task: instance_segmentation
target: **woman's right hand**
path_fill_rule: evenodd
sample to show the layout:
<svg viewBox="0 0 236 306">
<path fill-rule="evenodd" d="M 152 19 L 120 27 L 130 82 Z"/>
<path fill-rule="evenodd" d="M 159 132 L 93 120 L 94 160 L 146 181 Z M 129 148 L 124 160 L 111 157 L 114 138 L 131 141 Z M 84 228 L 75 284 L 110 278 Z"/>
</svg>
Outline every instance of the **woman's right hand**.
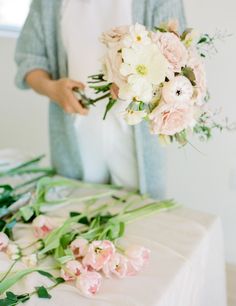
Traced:
<svg viewBox="0 0 236 306">
<path fill-rule="evenodd" d="M 78 113 L 82 115 L 88 115 L 88 109 L 83 106 L 80 101 L 76 98 L 74 92 L 73 94 L 73 89 L 77 88 L 78 89 L 84 89 L 85 85 L 80 82 L 71 80 L 67 78 L 62 78 L 58 80 L 52 80 L 50 74 L 46 71 L 40 69 L 36 69 L 29 72 L 26 76 L 26 81 L 28 85 L 32 88 L 38 93 L 44 95 L 48 97 L 53 101 L 57 103 L 66 113 Z"/>
<path fill-rule="evenodd" d="M 87 115 L 88 113 L 88 109 L 82 106 L 81 102 L 76 98 L 74 92 L 73 94 L 73 89 L 81 89 L 83 90 L 85 86 L 80 82 L 71 80 L 67 78 L 61 78 L 63 79 L 55 80 L 51 80 L 48 84 L 48 90 L 47 88 L 48 95 L 51 100 L 56 102 L 66 113 L 78 113 L 82 115 Z"/>
</svg>

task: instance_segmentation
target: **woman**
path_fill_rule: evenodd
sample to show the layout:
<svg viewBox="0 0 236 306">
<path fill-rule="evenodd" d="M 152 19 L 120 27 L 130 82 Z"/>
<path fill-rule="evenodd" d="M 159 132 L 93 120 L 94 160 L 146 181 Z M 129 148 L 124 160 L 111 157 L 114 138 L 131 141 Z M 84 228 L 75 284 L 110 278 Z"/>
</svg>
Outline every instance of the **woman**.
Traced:
<svg viewBox="0 0 236 306">
<path fill-rule="evenodd" d="M 83 107 L 73 94 L 74 87 L 83 88 L 88 75 L 98 72 L 99 66 L 99 59 L 103 52 L 101 45 L 97 39 L 100 34 L 114 26 L 124 25 L 136 22 L 152 27 L 173 18 L 178 19 L 182 30 L 185 25 L 185 21 L 182 0 L 49 0 L 34 0 L 31 6 L 30 12 L 19 38 L 16 50 L 16 60 L 18 67 L 16 83 L 19 88 L 32 88 L 40 94 L 47 96 L 54 102 L 50 104 L 50 139 L 52 164 L 61 175 L 92 182 L 103 183 L 109 182 L 135 189 L 139 189 L 141 193 L 147 193 L 154 198 L 160 198 L 164 196 L 165 169 L 162 151 L 155 136 L 151 136 L 145 123 L 132 127 L 127 126 L 117 115 L 118 111 L 114 108 L 106 122 L 102 122 L 103 103 L 95 108 L 88 111 Z"/>
</svg>

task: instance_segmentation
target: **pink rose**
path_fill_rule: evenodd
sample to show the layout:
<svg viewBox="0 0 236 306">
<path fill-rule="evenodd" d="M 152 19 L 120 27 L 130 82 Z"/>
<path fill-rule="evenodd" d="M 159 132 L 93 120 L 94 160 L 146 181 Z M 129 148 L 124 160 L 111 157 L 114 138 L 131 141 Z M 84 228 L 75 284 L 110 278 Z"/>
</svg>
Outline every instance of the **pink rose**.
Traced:
<svg viewBox="0 0 236 306">
<path fill-rule="evenodd" d="M 193 107 L 184 105 L 177 105 L 177 106 L 170 104 L 162 104 L 154 109 L 149 116 L 151 123 L 150 125 L 152 134 L 174 135 L 184 130 L 185 128 L 193 126 L 195 122 L 194 120 Z"/>
<path fill-rule="evenodd" d="M 70 245 L 70 249 L 71 249 L 73 253 L 76 258 L 80 258 L 85 256 L 87 252 L 89 243 L 87 242 L 89 241 L 83 238 L 76 238 Z"/>
<path fill-rule="evenodd" d="M 190 103 L 193 95 L 193 87 L 190 81 L 186 77 L 182 76 L 179 75 L 168 82 L 165 82 L 162 91 L 162 96 L 165 102 L 174 104 L 177 103 Z"/>
<path fill-rule="evenodd" d="M 83 260 L 84 267 L 85 266 L 87 266 L 92 268 L 97 271 L 99 271 L 111 258 L 114 254 L 115 252 L 115 248 L 112 242 L 111 242 L 107 240 L 102 240 L 104 241 L 93 241 L 89 246 L 88 251 Z"/>
<path fill-rule="evenodd" d="M 5 233 L 1 232 L 0 233 L 0 251 L 1 251 L 7 248 L 7 247 L 9 243 L 9 239 L 7 235 Z"/>
<path fill-rule="evenodd" d="M 197 53 L 195 49 L 191 49 L 190 47 L 189 52 L 189 53 L 187 65 L 188 67 L 192 68 L 195 76 L 196 82 L 197 95 L 197 99 L 201 99 L 206 93 L 207 88 L 206 79 L 206 74 L 204 65 L 202 60 L 198 53 Z"/>
<path fill-rule="evenodd" d="M 110 47 L 112 45 L 116 44 L 121 41 L 124 37 L 126 35 L 129 33 L 129 26 L 121 26 L 119 27 L 115 27 L 110 30 L 110 31 L 102 33 L 102 35 L 100 39 L 102 43 L 103 43 L 108 47 Z"/>
<path fill-rule="evenodd" d="M 114 274 L 119 278 L 124 278 L 127 274 L 127 269 L 128 261 L 126 257 L 121 254 L 117 253 L 115 253 L 112 257 L 109 262 L 106 263 L 103 267 L 103 271 L 105 275 L 105 276 L 109 278 L 112 275 L 110 274 Z"/>
<path fill-rule="evenodd" d="M 76 279 L 76 277 L 80 276 L 81 274 L 85 272 L 85 270 L 81 263 L 79 261 L 73 260 L 68 262 L 67 262 L 65 266 L 61 269 L 61 277 L 66 281 L 72 281 Z"/>
<path fill-rule="evenodd" d="M 126 83 L 126 78 L 120 74 L 120 69 L 122 62 L 122 55 L 120 51 L 119 53 L 120 48 L 116 47 L 112 47 L 114 48 L 109 48 L 105 56 L 102 61 L 103 61 L 103 69 L 104 77 L 108 82 L 115 83 L 118 87 L 119 88 L 125 85 Z"/>
<path fill-rule="evenodd" d="M 55 227 L 51 219 L 50 218 L 43 215 L 40 215 L 34 219 L 32 223 L 34 229 L 35 235 L 38 238 L 44 238 L 48 233 L 52 231 Z"/>
<path fill-rule="evenodd" d="M 91 272 L 87 271 L 79 276 L 77 279 L 76 283 L 76 287 L 81 291 L 81 293 L 87 296 L 92 296 L 98 292 L 100 288 L 101 284 L 102 278 L 100 274 L 96 272 Z"/>
<path fill-rule="evenodd" d="M 130 276 L 134 275 L 143 268 L 144 265 L 148 262 L 150 255 L 150 250 L 142 246 L 134 245 L 129 247 L 128 247 L 125 252 L 125 254 L 127 257 L 128 258 L 127 275 Z"/>
<path fill-rule="evenodd" d="M 168 33 L 162 33 L 158 32 L 153 35 L 153 41 L 157 43 L 161 51 L 166 58 L 170 64 L 171 68 L 176 72 L 180 72 L 182 67 L 184 67 L 186 64 L 188 56 L 187 50 L 183 43 L 180 41 L 179 37 L 172 33 L 166 32 Z"/>
</svg>

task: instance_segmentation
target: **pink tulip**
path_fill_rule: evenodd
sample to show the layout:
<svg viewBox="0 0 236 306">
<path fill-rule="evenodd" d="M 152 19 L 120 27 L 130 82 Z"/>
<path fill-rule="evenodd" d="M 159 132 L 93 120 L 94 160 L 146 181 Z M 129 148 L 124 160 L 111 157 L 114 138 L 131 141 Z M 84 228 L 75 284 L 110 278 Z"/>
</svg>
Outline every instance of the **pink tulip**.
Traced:
<svg viewBox="0 0 236 306">
<path fill-rule="evenodd" d="M 73 260 L 68 262 L 67 262 L 65 266 L 61 270 L 61 277 L 66 281 L 72 281 L 76 279 L 76 277 L 80 276 L 85 270 L 80 262 L 75 260 Z"/>
<path fill-rule="evenodd" d="M 111 275 L 111 273 L 116 275 L 119 278 L 124 278 L 127 274 L 128 265 L 128 261 L 126 257 L 121 254 L 117 253 L 115 253 L 110 260 L 110 261 L 105 264 L 103 268 L 103 273 L 104 271 L 105 276 L 109 278 Z"/>
<path fill-rule="evenodd" d="M 81 291 L 81 293 L 87 296 L 92 296 L 96 294 L 99 290 L 101 285 L 102 278 L 100 274 L 96 272 L 91 272 L 87 271 L 79 276 L 77 279 L 76 284 L 77 288 Z"/>
<path fill-rule="evenodd" d="M 43 238 L 50 232 L 55 228 L 51 219 L 50 218 L 43 215 L 40 215 L 34 219 L 32 224 L 34 229 L 35 235 L 38 238 Z"/>
<path fill-rule="evenodd" d="M 125 256 L 126 255 L 128 259 L 127 270 L 127 275 L 129 276 L 134 275 L 143 268 L 144 265 L 148 262 L 150 255 L 150 250 L 144 247 L 136 245 L 134 245 L 129 247 L 128 247 L 125 252 Z"/>
<path fill-rule="evenodd" d="M 83 238 L 76 238 L 70 245 L 70 249 L 71 249 L 73 253 L 76 258 L 80 258 L 85 256 L 87 252 L 89 243 L 87 242 L 89 241 Z"/>
<path fill-rule="evenodd" d="M 95 270 L 98 271 L 109 261 L 114 254 L 115 252 L 115 248 L 112 242 L 108 241 L 109 240 L 106 240 L 102 241 L 93 241 L 90 245 L 88 249 L 88 251 L 83 260 L 83 264 L 86 266 L 91 267 Z"/>
<path fill-rule="evenodd" d="M 5 233 L 1 232 L 0 233 L 0 251 L 4 250 L 8 245 L 9 243 L 9 239 L 7 235 Z"/>
</svg>

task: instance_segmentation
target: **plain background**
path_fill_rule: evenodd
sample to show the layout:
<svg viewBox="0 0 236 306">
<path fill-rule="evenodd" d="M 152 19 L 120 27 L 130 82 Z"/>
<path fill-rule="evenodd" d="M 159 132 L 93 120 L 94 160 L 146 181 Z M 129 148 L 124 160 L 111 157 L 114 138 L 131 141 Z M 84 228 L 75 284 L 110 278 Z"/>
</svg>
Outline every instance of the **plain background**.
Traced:
<svg viewBox="0 0 236 306">
<path fill-rule="evenodd" d="M 236 241 L 235 237 L 236 225 L 236 132 L 215 133 L 213 140 L 206 144 L 191 140 L 200 152 L 191 147 L 180 149 L 172 146 L 167 149 L 168 161 L 168 197 L 174 198 L 180 203 L 188 207 L 220 215 L 222 219 L 225 237 L 227 262 L 236 263 Z M 16 69 L 13 60 L 16 37 L 0 34 L 0 130 L 0 148 L 12 147 L 37 154 L 48 153 L 47 106 L 47 99 L 39 96 L 30 91 L 20 91 L 14 87 L 14 77 Z M 236 22 L 235 14 L 236 10 L 236 0 L 185 0 L 187 20 L 189 25 L 203 32 L 213 33 L 217 31 L 227 32 L 233 35 L 222 42 L 218 43 L 218 53 L 207 61 L 207 69 L 212 105 L 218 108 L 222 106 L 224 112 L 232 121 L 236 121 L 236 79 L 235 75 L 236 61 L 236 40 L 235 36 Z"/>
</svg>

